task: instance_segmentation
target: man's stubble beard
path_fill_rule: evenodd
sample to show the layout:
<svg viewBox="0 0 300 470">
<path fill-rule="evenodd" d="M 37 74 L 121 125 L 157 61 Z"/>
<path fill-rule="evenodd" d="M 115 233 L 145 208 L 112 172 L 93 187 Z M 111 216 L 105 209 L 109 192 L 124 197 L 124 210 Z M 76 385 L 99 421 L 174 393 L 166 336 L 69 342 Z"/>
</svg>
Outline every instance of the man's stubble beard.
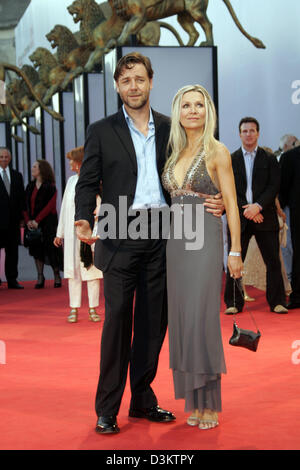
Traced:
<svg viewBox="0 0 300 470">
<path fill-rule="evenodd" d="M 133 102 L 129 101 L 128 97 L 126 97 L 120 93 L 119 94 L 120 98 L 124 105 L 125 105 L 129 108 L 134 110 L 138 110 L 143 108 L 148 104 L 150 95 L 150 89 L 149 92 L 144 93 L 141 97 L 141 101 L 137 102 L 136 104 Z"/>
<path fill-rule="evenodd" d="M 148 101 L 148 97 L 146 98 L 142 98 L 144 99 L 140 102 L 136 104 L 133 103 L 132 105 L 129 101 L 130 100 L 122 100 L 123 102 L 128 108 L 136 110 L 141 109 L 147 105 Z"/>
</svg>

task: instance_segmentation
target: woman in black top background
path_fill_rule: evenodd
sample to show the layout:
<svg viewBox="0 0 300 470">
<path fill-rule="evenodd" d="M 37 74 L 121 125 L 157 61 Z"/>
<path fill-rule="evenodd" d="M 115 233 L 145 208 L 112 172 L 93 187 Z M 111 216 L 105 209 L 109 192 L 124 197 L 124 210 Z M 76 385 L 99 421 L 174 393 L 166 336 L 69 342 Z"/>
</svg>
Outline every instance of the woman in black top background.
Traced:
<svg viewBox="0 0 300 470">
<path fill-rule="evenodd" d="M 52 244 L 56 234 L 58 219 L 56 207 L 57 192 L 54 173 L 49 163 L 45 160 L 37 160 L 32 167 L 32 174 L 33 180 L 26 186 L 26 211 L 24 216 L 28 231 L 29 230 L 41 229 L 41 239 L 29 245 L 29 254 L 34 257 L 37 270 L 38 281 L 34 288 L 44 288 L 45 278 L 43 272 L 45 263 L 52 267 L 54 274 L 54 287 L 61 287 L 61 283 L 60 270 L 63 270 L 63 253 L 61 247 L 57 248 Z"/>
</svg>

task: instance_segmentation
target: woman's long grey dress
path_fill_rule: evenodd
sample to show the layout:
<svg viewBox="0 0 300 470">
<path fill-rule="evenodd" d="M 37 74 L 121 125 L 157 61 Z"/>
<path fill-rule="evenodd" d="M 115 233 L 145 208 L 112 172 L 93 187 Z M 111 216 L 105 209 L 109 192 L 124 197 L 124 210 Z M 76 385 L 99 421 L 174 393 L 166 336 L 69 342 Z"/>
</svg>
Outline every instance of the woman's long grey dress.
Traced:
<svg viewBox="0 0 300 470">
<path fill-rule="evenodd" d="M 223 247 L 222 220 L 207 212 L 203 206 L 205 195 L 214 195 L 219 192 L 207 172 L 204 153 L 194 158 L 181 187 L 177 184 L 174 174 L 174 165 L 170 165 L 163 175 L 163 184 L 172 197 L 172 218 L 170 236 L 167 245 L 168 326 L 169 330 L 170 365 L 173 371 L 175 399 L 185 398 L 185 411 L 208 408 L 221 412 L 221 373 L 226 373 L 226 369 L 222 342 L 220 322 L 220 308 L 223 262 Z M 198 247 L 191 240 L 189 234 L 196 229 L 198 240 Z M 181 220 L 184 229 L 179 237 Z M 203 234 L 204 238 L 202 249 L 200 244 Z M 192 219 L 189 215 L 191 210 Z M 198 223 L 196 218 L 198 212 Z"/>
</svg>

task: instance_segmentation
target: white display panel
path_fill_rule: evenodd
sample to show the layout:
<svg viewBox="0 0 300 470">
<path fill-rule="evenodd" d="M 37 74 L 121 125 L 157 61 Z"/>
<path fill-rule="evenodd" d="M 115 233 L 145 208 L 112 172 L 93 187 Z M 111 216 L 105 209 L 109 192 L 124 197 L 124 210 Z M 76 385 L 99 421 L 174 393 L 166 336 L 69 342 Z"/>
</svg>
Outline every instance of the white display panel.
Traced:
<svg viewBox="0 0 300 470">
<path fill-rule="evenodd" d="M 113 75 L 117 62 L 117 52 L 118 51 L 114 50 L 109 53 L 105 55 L 103 62 L 104 66 L 104 79 L 105 101 L 105 115 L 107 116 L 114 113 L 118 108 L 118 98 L 114 83 Z"/>
<path fill-rule="evenodd" d="M 105 116 L 104 83 L 104 73 L 95 73 L 93 74 L 88 74 L 88 93 L 89 97 L 88 101 L 89 111 L 89 122 L 91 123 L 103 118 Z"/>
<path fill-rule="evenodd" d="M 62 94 L 63 104 L 63 112 L 65 120 L 63 124 L 64 130 L 64 141 L 65 155 L 72 149 L 76 146 L 75 141 L 75 124 L 74 103 L 73 92 L 65 92 Z M 64 161 L 61 163 L 65 165 L 65 173 L 66 181 L 73 173 L 70 171 L 69 162 L 64 155 Z"/>
<path fill-rule="evenodd" d="M 61 122 L 52 118 L 53 140 L 53 167 L 55 175 L 57 191 L 57 207 L 60 207 L 62 196 L 62 183 L 63 179 L 62 174 L 62 160 L 64 157 L 64 144 L 61 137 Z M 52 98 L 53 110 L 58 113 L 62 112 L 61 106 L 61 102 L 59 93 L 56 93 Z"/>
<path fill-rule="evenodd" d="M 86 107 L 85 109 L 86 104 L 87 96 L 86 96 L 84 83 L 85 77 L 82 75 L 74 79 L 73 83 L 74 91 L 74 101 L 75 123 L 75 128 L 76 132 L 75 136 L 76 147 L 83 145 L 85 140 L 85 129 L 87 124 L 86 121 Z"/>
<path fill-rule="evenodd" d="M 43 133 L 43 124 L 42 126 L 43 120 L 43 111 L 41 107 L 37 107 L 35 111 L 35 125 L 37 129 L 41 132 L 41 134 L 36 136 L 35 138 L 36 142 L 36 159 L 43 158 L 43 152 L 44 154 L 43 145 L 44 138 Z"/>
<path fill-rule="evenodd" d="M 2 123 L 1 121 L 0 126 L 0 146 L 2 146 L 2 147 L 7 145 L 6 140 L 6 128 L 5 123 Z"/>
</svg>

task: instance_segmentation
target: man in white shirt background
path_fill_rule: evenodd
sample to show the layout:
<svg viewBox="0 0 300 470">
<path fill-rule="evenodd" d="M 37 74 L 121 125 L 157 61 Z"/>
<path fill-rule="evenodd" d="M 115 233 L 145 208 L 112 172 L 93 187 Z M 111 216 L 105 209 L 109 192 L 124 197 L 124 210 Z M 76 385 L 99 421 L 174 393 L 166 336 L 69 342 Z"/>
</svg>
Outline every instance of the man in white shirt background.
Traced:
<svg viewBox="0 0 300 470">
<path fill-rule="evenodd" d="M 244 117 L 239 124 L 239 130 L 242 146 L 232 154 L 232 164 L 234 173 L 241 224 L 241 231 L 242 259 L 245 259 L 250 239 L 254 235 L 266 266 L 267 278 L 266 297 L 271 311 L 280 314 L 287 313 L 284 286 L 281 271 L 281 265 L 279 255 L 279 226 L 275 202 L 280 186 L 280 167 L 275 156 L 258 146 L 259 133 L 260 129 L 259 123 L 254 117 Z M 224 298 L 227 307 L 225 314 L 231 314 L 241 312 L 244 304 L 244 299 L 239 289 L 235 288 L 235 300 L 234 296 L 234 284 L 228 272 L 227 274 Z"/>
</svg>

